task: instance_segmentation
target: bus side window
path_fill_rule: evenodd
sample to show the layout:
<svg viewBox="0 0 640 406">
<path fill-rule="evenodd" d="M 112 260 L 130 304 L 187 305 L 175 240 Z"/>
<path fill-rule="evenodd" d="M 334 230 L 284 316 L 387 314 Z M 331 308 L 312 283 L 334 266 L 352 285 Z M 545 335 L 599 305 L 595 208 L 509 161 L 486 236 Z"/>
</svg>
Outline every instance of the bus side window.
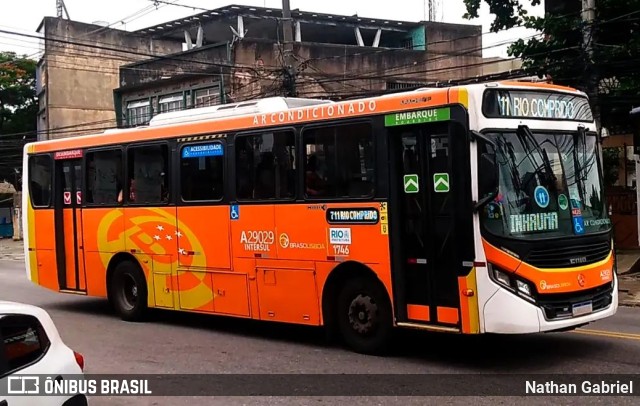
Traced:
<svg viewBox="0 0 640 406">
<path fill-rule="evenodd" d="M 86 154 L 87 168 L 86 183 L 87 195 L 85 200 L 88 204 L 111 205 L 121 204 L 118 198 L 123 188 L 122 163 L 122 150 L 107 150 L 91 152 Z"/>
<path fill-rule="evenodd" d="M 218 142 L 211 144 L 194 144 L 186 145 L 181 147 L 180 171 L 181 197 L 183 201 L 218 201 L 222 199 L 224 195 L 224 163 L 223 146 Z M 200 150 L 220 151 L 220 153 L 214 152 L 204 154 L 192 153 L 193 150 Z"/>
<path fill-rule="evenodd" d="M 47 207 L 51 204 L 52 182 L 52 158 L 48 155 L 41 155 L 37 156 L 33 156 L 29 158 L 29 192 L 31 197 L 32 205 L 35 207 Z"/>
<path fill-rule="evenodd" d="M 303 135 L 305 154 L 305 194 L 307 198 L 362 198 L 372 196 L 374 191 L 374 159 L 373 136 L 371 125 L 367 123 L 335 125 L 323 127 L 316 127 L 304 130 Z"/>
<path fill-rule="evenodd" d="M 284 131 L 268 132 L 252 135 L 244 135 L 236 137 L 236 194 L 238 199 L 245 200 L 291 199 L 295 197 L 295 137 L 293 131 Z"/>
<path fill-rule="evenodd" d="M 152 145 L 131 147 L 128 151 L 128 190 L 125 195 L 128 202 L 136 204 L 151 204 L 158 203 L 163 204 L 168 202 L 169 194 L 168 157 L 168 149 L 167 145 Z"/>
</svg>

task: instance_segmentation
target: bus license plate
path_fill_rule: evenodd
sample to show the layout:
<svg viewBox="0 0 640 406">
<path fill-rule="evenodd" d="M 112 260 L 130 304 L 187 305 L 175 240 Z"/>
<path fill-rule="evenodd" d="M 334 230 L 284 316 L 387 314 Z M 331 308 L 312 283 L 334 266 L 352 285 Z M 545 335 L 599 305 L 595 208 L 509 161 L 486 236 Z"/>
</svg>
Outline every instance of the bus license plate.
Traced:
<svg viewBox="0 0 640 406">
<path fill-rule="evenodd" d="M 574 317 L 583 315 L 591 313 L 593 311 L 592 306 L 592 302 L 590 301 L 578 304 L 573 305 L 572 309 L 572 313 Z"/>
</svg>

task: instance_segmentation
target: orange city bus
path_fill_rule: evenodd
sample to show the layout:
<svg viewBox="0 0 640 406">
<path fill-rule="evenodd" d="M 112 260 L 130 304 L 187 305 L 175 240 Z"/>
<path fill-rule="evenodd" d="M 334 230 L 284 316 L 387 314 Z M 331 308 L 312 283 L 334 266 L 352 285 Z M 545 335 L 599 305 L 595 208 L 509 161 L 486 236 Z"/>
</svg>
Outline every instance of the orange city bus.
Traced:
<svg viewBox="0 0 640 406">
<path fill-rule="evenodd" d="M 159 114 L 145 126 L 27 144 L 24 151 L 24 228 L 27 277 L 35 284 L 60 292 L 108 298 L 123 320 L 141 320 L 150 307 L 327 327 L 357 352 L 376 352 L 384 347 L 395 327 L 462 333 L 528 333 L 568 330 L 615 314 L 618 303 L 611 225 L 604 203 L 599 137 L 586 95 L 570 88 L 522 82 L 501 82 L 445 88 L 433 88 L 344 102 L 291 98 L 275 98 Z"/>
</svg>

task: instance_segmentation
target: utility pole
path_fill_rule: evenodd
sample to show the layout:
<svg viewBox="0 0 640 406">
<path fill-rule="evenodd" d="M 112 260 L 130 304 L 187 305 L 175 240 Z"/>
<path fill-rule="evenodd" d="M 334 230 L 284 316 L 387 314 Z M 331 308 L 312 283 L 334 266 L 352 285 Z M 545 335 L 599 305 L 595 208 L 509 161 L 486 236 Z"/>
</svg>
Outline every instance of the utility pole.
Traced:
<svg viewBox="0 0 640 406">
<path fill-rule="evenodd" d="M 286 91 L 286 95 L 289 97 L 294 97 L 297 95 L 296 86 L 296 82 L 295 61 L 293 55 L 293 40 L 292 23 L 290 5 L 290 0 L 283 0 L 283 7 L 282 11 L 283 15 L 283 25 L 284 47 L 284 87 Z"/>
<path fill-rule="evenodd" d="M 63 11 L 67 19 L 70 19 L 64 0 L 56 0 L 57 17 L 59 18 L 63 18 Z"/>
<path fill-rule="evenodd" d="M 424 17 L 425 21 L 427 21 L 434 22 L 438 20 L 438 9 L 439 7 L 438 0 L 425 0 L 424 3 Z"/>
<path fill-rule="evenodd" d="M 600 134 L 601 128 L 601 122 L 599 100 L 598 96 L 599 86 L 598 71 L 595 62 L 593 47 L 595 40 L 596 31 L 594 26 L 596 9 L 595 0 L 582 0 L 582 17 L 584 29 L 583 30 L 583 44 L 586 62 L 585 71 L 585 78 L 587 93 L 590 99 L 598 134 Z"/>
</svg>

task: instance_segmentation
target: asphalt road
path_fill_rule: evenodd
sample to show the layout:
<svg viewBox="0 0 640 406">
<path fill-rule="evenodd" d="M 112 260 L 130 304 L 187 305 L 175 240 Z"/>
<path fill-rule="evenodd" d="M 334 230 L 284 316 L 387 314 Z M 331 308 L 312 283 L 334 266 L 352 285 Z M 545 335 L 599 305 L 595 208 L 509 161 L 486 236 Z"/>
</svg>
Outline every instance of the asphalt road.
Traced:
<svg viewBox="0 0 640 406">
<path fill-rule="evenodd" d="M 114 316 L 105 300 L 55 293 L 31 284 L 26 280 L 23 263 L 16 261 L 0 261 L 0 299 L 18 301 L 38 305 L 50 312 L 66 344 L 85 355 L 87 374 L 187 374 L 210 373 L 265 374 L 385 373 L 394 374 L 485 374 L 500 373 L 523 374 L 587 374 L 602 373 L 635 374 L 640 366 L 640 308 L 621 308 L 614 318 L 593 324 L 576 332 L 518 336 L 487 336 L 473 337 L 414 332 L 403 332 L 399 335 L 397 349 L 385 357 L 364 356 L 325 342 L 322 330 L 209 316 L 161 311 L 153 312 L 151 321 L 146 323 L 127 323 Z M 128 398 L 92 397 L 91 405 L 159 405 L 308 404 L 438 404 L 510 404 L 521 399 L 480 397 L 473 399 L 453 396 L 454 388 L 450 396 L 427 399 L 415 397 L 268 397 L 168 398 L 164 397 Z M 595 397 L 565 397 L 560 400 L 562 404 L 597 404 L 603 400 Z M 605 401 L 619 404 L 634 404 L 634 397 L 609 397 Z M 549 397 L 527 397 L 526 403 L 548 405 Z"/>
</svg>

